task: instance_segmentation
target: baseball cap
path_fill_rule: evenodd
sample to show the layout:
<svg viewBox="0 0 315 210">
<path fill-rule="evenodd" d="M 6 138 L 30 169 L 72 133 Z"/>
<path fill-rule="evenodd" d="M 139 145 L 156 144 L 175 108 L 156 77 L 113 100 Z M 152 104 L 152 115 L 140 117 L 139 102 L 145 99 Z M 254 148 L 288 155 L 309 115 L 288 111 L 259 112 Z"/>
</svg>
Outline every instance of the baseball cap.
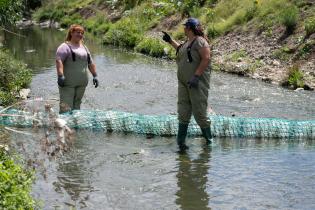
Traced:
<svg viewBox="0 0 315 210">
<path fill-rule="evenodd" d="M 183 25 L 191 27 L 195 27 L 200 24 L 199 20 L 195 18 L 188 18 L 187 20 Z"/>
</svg>

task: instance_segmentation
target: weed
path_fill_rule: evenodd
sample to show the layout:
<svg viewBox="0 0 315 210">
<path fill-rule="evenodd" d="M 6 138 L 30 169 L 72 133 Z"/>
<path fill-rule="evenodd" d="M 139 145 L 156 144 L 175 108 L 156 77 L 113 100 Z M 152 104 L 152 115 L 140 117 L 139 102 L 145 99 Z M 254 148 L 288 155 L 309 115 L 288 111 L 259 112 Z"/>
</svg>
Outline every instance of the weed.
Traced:
<svg viewBox="0 0 315 210">
<path fill-rule="evenodd" d="M 298 66 L 299 65 L 293 65 L 292 67 L 288 69 L 288 78 L 287 80 L 289 85 L 294 87 L 295 88 L 303 87 L 304 85 L 303 77 L 303 73 L 300 70 Z"/>
<path fill-rule="evenodd" d="M 282 10 L 279 17 L 280 23 L 284 25 L 285 26 L 288 33 L 291 34 L 294 30 L 297 24 L 298 20 L 298 12 L 299 12 L 297 7 L 293 5 L 288 7 L 287 7 Z"/>
<path fill-rule="evenodd" d="M 310 18 L 305 21 L 304 26 L 306 33 L 306 37 L 307 37 L 314 33 L 315 31 L 315 18 L 313 17 L 314 18 Z"/>
<path fill-rule="evenodd" d="M 230 56 L 231 60 L 231 61 L 236 62 L 237 62 L 239 58 L 243 58 L 247 57 L 247 53 L 246 50 L 242 49 L 241 50 L 233 52 Z"/>
</svg>

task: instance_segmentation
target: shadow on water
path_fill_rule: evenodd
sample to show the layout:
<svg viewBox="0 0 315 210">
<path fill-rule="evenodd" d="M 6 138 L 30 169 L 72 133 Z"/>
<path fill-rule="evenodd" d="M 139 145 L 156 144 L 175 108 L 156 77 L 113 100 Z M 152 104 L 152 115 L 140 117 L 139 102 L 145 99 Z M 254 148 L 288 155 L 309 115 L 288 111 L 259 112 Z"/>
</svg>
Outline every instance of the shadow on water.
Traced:
<svg viewBox="0 0 315 210">
<path fill-rule="evenodd" d="M 177 198 L 175 203 L 183 210 L 189 210 L 194 209 L 203 210 L 207 210 L 211 209 L 209 206 L 209 196 L 206 189 L 207 185 L 208 177 L 208 171 L 212 169 L 210 168 L 211 154 L 211 149 L 212 148 L 208 147 L 203 149 L 197 158 L 190 157 L 188 153 L 179 154 L 177 159 L 178 165 L 177 182 L 178 190 L 176 194 Z"/>
</svg>

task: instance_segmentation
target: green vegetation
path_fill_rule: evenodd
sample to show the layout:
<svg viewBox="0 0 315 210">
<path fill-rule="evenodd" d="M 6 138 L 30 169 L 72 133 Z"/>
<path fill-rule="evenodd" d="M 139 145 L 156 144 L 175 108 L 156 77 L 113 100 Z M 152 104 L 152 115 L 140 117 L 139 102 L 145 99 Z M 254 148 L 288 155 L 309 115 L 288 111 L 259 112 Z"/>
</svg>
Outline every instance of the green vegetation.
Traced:
<svg viewBox="0 0 315 210">
<path fill-rule="evenodd" d="M 292 67 L 288 69 L 288 72 L 287 83 L 294 88 L 303 88 L 304 86 L 303 74 L 299 68 L 298 65 L 293 65 Z"/>
<path fill-rule="evenodd" d="M 142 53 L 147 54 L 154 57 L 162 57 L 175 58 L 175 53 L 171 48 L 170 46 L 164 43 L 159 39 L 155 38 L 145 38 L 136 46 L 135 50 Z"/>
<path fill-rule="evenodd" d="M 113 27 L 111 27 L 104 37 L 103 42 L 107 44 L 111 44 L 119 46 L 128 47 L 132 47 L 136 46 L 139 42 L 143 35 L 143 33 L 141 29 L 139 24 L 135 24 L 135 22 L 131 19 L 122 19 L 116 23 Z"/>
<path fill-rule="evenodd" d="M 8 105 L 14 102 L 18 93 L 21 88 L 24 88 L 30 83 L 32 74 L 31 75 L 31 70 L 27 68 L 25 64 L 14 59 L 12 57 L 9 53 L 0 49 L 0 104 L 3 105 Z"/>
<path fill-rule="evenodd" d="M 294 5 L 290 5 L 292 6 L 287 7 L 281 11 L 280 16 L 280 22 L 285 26 L 288 33 L 292 33 L 296 26 L 298 21 L 298 8 Z"/>
<path fill-rule="evenodd" d="M 307 37 L 314 33 L 315 33 L 315 17 L 311 17 L 313 18 L 310 18 L 306 20 L 304 25 L 306 33 L 306 35 Z"/>
<path fill-rule="evenodd" d="M 287 46 L 284 46 L 278 49 L 273 52 L 273 57 L 282 61 L 289 61 L 289 60 L 292 55 L 293 51 L 288 48 Z"/>
<path fill-rule="evenodd" d="M 315 44 L 315 40 L 309 40 L 307 41 L 301 45 L 299 49 L 298 48 L 297 58 L 302 59 L 307 59 L 311 54 L 313 50 Z"/>
<path fill-rule="evenodd" d="M 247 57 L 247 53 L 246 50 L 242 49 L 241 50 L 233 52 L 230 57 L 231 57 L 231 61 L 236 62 L 240 59 L 242 58 L 246 58 Z"/>
<path fill-rule="evenodd" d="M 23 0 L 0 0 L 0 26 L 5 26 L 12 25 L 13 23 L 21 18 L 23 6 Z"/>
<path fill-rule="evenodd" d="M 22 165 L 16 161 L 8 151 L 8 146 L 0 144 L 0 209 L 6 209 L 10 210 L 21 209 L 35 209 L 35 202 L 30 195 L 33 179 L 34 181 L 34 172 L 24 169 Z"/>
<path fill-rule="evenodd" d="M 174 15 L 180 13 L 183 19 L 188 16 L 192 16 L 200 19 L 209 38 L 212 39 L 229 32 L 238 26 L 244 25 L 250 22 L 256 28 L 267 32 L 271 36 L 274 28 L 281 25 L 285 26 L 288 33 L 292 33 L 299 23 L 300 8 L 308 6 L 303 0 L 196 0 L 174 0 L 170 1 L 166 0 L 129 0 L 117 1 L 111 0 L 107 1 L 95 0 L 52 0 L 47 2 L 45 6 L 41 8 L 34 14 L 34 18 L 40 21 L 45 20 L 55 20 L 60 22 L 63 28 L 75 23 L 82 24 L 90 32 L 101 37 L 104 43 L 134 49 L 139 52 L 156 56 L 165 56 L 159 42 L 154 41 L 150 37 L 147 32 L 160 25 L 161 21 Z M 183 40 L 185 38 L 182 27 L 178 26 L 171 28 L 170 32 L 175 39 Z M 309 19 L 305 24 L 305 29 L 307 34 L 313 33 L 314 29 L 313 19 Z"/>
</svg>

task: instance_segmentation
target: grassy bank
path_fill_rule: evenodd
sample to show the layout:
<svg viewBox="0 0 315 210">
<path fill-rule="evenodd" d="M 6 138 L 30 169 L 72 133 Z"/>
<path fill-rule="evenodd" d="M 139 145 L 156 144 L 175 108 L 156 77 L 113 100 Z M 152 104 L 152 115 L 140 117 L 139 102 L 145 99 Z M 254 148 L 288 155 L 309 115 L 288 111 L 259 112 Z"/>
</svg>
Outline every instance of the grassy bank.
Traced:
<svg viewBox="0 0 315 210">
<path fill-rule="evenodd" d="M 112 1 L 90 0 L 58 0 L 54 1 L 47 1 L 45 5 L 35 12 L 33 16 L 37 21 L 50 20 L 60 22 L 61 26 L 65 28 L 74 23 L 82 24 L 89 32 L 101 38 L 103 43 L 128 48 L 135 51 L 153 56 L 174 59 L 175 53 L 173 49 L 161 40 L 161 30 L 167 30 L 176 40 L 183 40 L 184 36 L 182 24 L 186 17 L 192 16 L 200 19 L 209 38 L 215 48 L 217 40 L 224 39 L 226 35 L 232 32 L 243 33 L 243 37 L 252 32 L 256 33 L 258 37 L 262 34 L 272 39 L 279 35 L 279 42 L 273 44 L 282 46 L 274 50 L 273 54 L 279 56 L 271 59 L 277 59 L 286 66 L 287 74 L 291 74 L 292 66 L 308 60 L 313 50 L 309 43 L 313 43 L 312 35 L 315 31 L 315 4 L 309 0 L 185 0 L 174 0 L 170 1 L 164 0 L 155 1 L 151 0 L 134 0 Z M 245 74 L 254 74 L 260 60 L 253 60 L 250 65 L 255 67 Z M 290 38 L 298 41 L 290 51 L 280 51 L 288 47 Z M 294 84 L 301 85 L 305 82 L 298 82 Z M 302 81 L 304 77 L 299 77 Z M 238 51 L 244 50 L 240 48 Z"/>
<path fill-rule="evenodd" d="M 26 65 L 19 61 L 15 59 L 6 51 L 2 49 L 0 49 L 0 104 L 1 106 L 5 106 L 9 105 L 13 103 L 17 100 L 17 97 L 21 88 L 24 88 L 28 86 L 31 81 L 31 70 L 26 67 Z"/>
</svg>

